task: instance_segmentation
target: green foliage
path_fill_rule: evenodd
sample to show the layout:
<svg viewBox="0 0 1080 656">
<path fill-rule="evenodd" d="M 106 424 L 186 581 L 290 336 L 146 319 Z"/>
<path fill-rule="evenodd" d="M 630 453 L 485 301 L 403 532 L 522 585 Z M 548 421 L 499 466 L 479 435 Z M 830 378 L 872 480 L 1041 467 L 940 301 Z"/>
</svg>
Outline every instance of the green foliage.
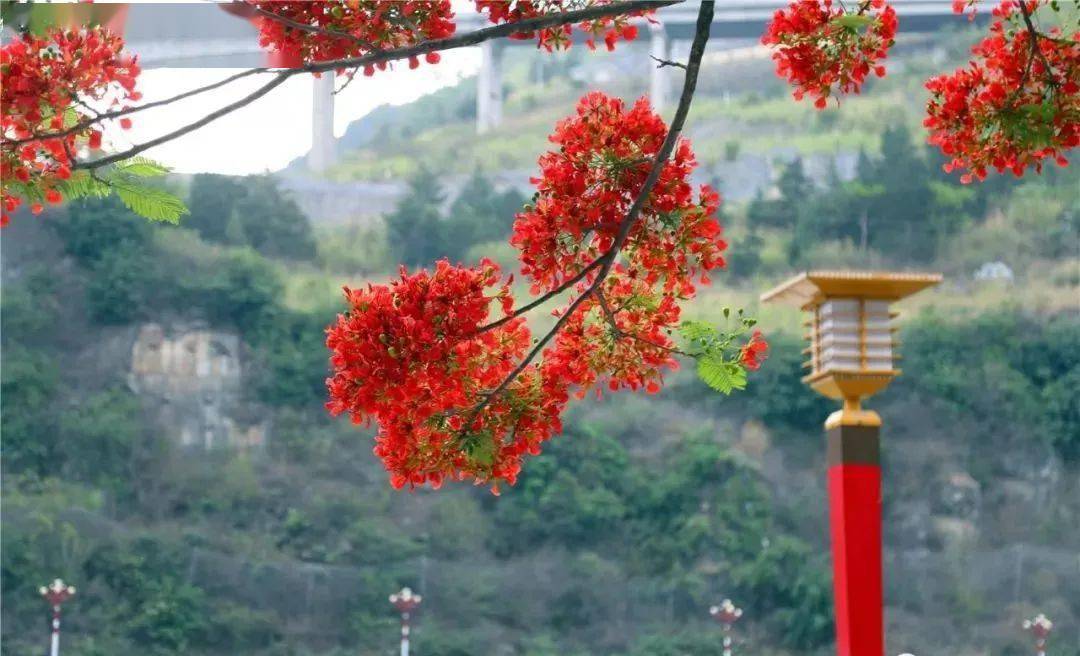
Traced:
<svg viewBox="0 0 1080 656">
<path fill-rule="evenodd" d="M 93 265 L 112 250 L 127 246 L 133 249 L 145 249 L 150 241 L 151 227 L 127 210 L 117 198 L 101 198 L 74 202 L 69 205 L 65 216 L 61 217 L 53 224 L 60 236 L 66 252 L 84 265 Z"/>
<path fill-rule="evenodd" d="M 283 309 L 266 310 L 259 318 L 258 326 L 248 336 L 256 350 L 255 389 L 260 399 L 275 406 L 305 406 L 322 399 L 325 394 L 325 381 L 328 371 L 328 363 L 324 343 L 324 328 L 331 320 L 330 316 L 295 312 Z"/>
<path fill-rule="evenodd" d="M 398 249 L 400 261 L 411 266 L 425 266 L 444 256 L 456 262 L 469 257 L 471 248 L 479 244 L 485 244 L 508 237 L 515 215 L 525 203 L 524 197 L 513 188 L 499 193 L 491 182 L 479 169 L 475 170 L 451 205 L 445 218 L 442 209 L 445 199 L 437 176 L 422 163 L 409 179 L 407 191 L 393 212 L 385 217 L 388 242 Z"/>
<path fill-rule="evenodd" d="M 445 229 L 440 210 L 444 199 L 436 174 L 422 164 L 408 180 L 408 190 L 394 211 L 386 217 L 389 241 L 399 250 L 401 263 L 412 266 L 426 265 L 447 254 L 444 247 Z"/>
<path fill-rule="evenodd" d="M 186 560 L 184 553 L 175 546 L 150 537 L 137 537 L 130 541 L 104 544 L 89 554 L 84 566 L 84 576 L 90 584 L 98 583 L 106 588 L 112 601 L 104 610 L 113 631 L 138 644 L 150 646 L 153 653 L 182 653 L 194 647 L 203 647 L 216 637 L 210 634 L 212 610 L 208 598 L 203 591 L 185 582 L 182 577 Z"/>
<path fill-rule="evenodd" d="M 0 415 L 0 432 L 2 432 L 4 453 L 3 463 L 6 472 L 30 472 L 40 475 L 55 473 L 57 448 L 55 406 L 59 380 L 57 364 L 51 355 L 17 346 L 4 345 L 3 364 L 0 368 L 1 394 L 5 410 Z"/>
<path fill-rule="evenodd" d="M 293 199 L 281 189 L 276 179 L 269 175 L 240 178 L 215 174 L 198 174 L 193 178 L 188 197 L 192 215 L 184 224 L 193 228 L 207 241 L 238 246 L 248 246 L 267 256 L 299 260 L 310 260 L 316 255 L 316 245 L 310 222 Z"/>
<path fill-rule="evenodd" d="M 294 200 L 280 189 L 275 179 L 269 176 L 245 178 L 243 186 L 244 192 L 235 203 L 226 233 L 232 243 L 249 246 L 266 256 L 300 260 L 310 260 L 316 255 L 315 242 L 309 221 Z"/>
<path fill-rule="evenodd" d="M 230 250 L 213 270 L 202 272 L 192 279 L 181 281 L 184 296 L 201 305 L 209 319 L 214 323 L 235 326 L 243 330 L 255 330 L 259 325 L 264 313 L 277 304 L 283 291 L 282 285 L 273 266 L 252 250 Z"/>
<path fill-rule="evenodd" d="M 188 214 L 188 210 L 181 199 L 164 189 L 146 184 L 145 179 L 164 176 L 172 169 L 143 157 L 135 157 L 116 164 L 103 171 L 93 172 L 80 170 L 72 173 L 71 177 L 57 186 L 68 202 L 86 198 L 105 198 L 114 193 L 117 199 L 128 209 L 138 216 L 155 222 L 178 223 L 181 216 Z M 39 201 L 40 192 L 32 193 L 32 188 L 25 188 L 29 195 Z"/>
<path fill-rule="evenodd" d="M 59 429 L 65 448 L 68 475 L 77 480 L 116 492 L 128 489 L 127 479 L 136 443 L 142 437 L 141 408 L 137 398 L 127 389 L 115 388 L 95 394 L 73 407 L 66 409 L 60 418 Z"/>
<path fill-rule="evenodd" d="M 188 199 L 191 215 L 185 222 L 185 226 L 195 229 L 205 240 L 217 243 L 226 243 L 226 228 L 233 214 L 237 202 L 246 192 L 242 178 L 215 174 L 198 174 L 193 177 L 189 190 Z"/>
<path fill-rule="evenodd" d="M 446 255 L 453 260 L 461 260 L 466 257 L 469 248 L 475 244 L 506 239 L 509 235 L 515 214 L 521 210 L 526 201 L 525 197 L 513 188 L 501 193 L 496 191 L 491 181 L 485 177 L 480 169 L 476 169 L 464 186 L 451 206 L 445 222 Z"/>
<path fill-rule="evenodd" d="M 629 462 L 624 448 L 612 439 L 595 433 L 556 439 L 544 454 L 534 459 L 515 489 L 491 506 L 500 530 L 491 537 L 496 554 L 508 554 L 551 540 L 573 545 L 590 545 L 605 537 L 604 528 L 625 517 L 627 511 L 624 502 L 638 483 L 635 471 L 628 469 Z"/>
<path fill-rule="evenodd" d="M 684 321 L 680 327 L 680 332 L 690 345 L 689 352 L 695 355 L 697 363 L 697 373 L 699 378 L 712 389 L 729 396 L 733 391 L 745 389 L 747 380 L 746 369 L 738 357 L 730 354 L 733 341 L 754 325 L 753 319 L 743 317 L 743 311 L 739 310 L 736 319 L 737 330 L 727 332 L 718 330 L 708 323 L 696 321 Z M 731 318 L 730 308 L 725 308 L 723 312 L 726 320 Z"/>
<path fill-rule="evenodd" d="M 697 372 L 700 379 L 711 388 L 724 394 L 730 394 L 734 391 L 745 389 L 746 383 L 746 370 L 736 362 L 725 359 L 721 354 L 707 353 L 697 359 Z"/>
<path fill-rule="evenodd" d="M 43 264 L 39 264 L 28 269 L 19 283 L 5 281 L 0 299 L 0 333 L 5 349 L 11 343 L 28 344 L 49 341 L 57 333 L 57 320 L 61 307 L 61 302 L 57 295 L 59 285 L 53 271 Z"/>
<path fill-rule="evenodd" d="M 716 628 L 691 631 L 674 634 L 652 634 L 639 639 L 628 653 L 628 656 L 723 656 L 723 642 L 722 637 Z"/>
<path fill-rule="evenodd" d="M 751 609 L 759 613 L 775 611 L 770 623 L 774 625 L 782 642 L 802 652 L 828 643 L 833 636 L 831 583 L 822 565 L 811 566 L 814 559 L 811 551 L 806 544 L 792 537 L 782 535 L 767 541 L 752 559 L 736 565 L 732 570 L 732 577 L 740 593 L 740 598 L 748 600 Z"/>
<path fill-rule="evenodd" d="M 104 251 L 91 267 L 91 274 L 86 287 L 87 304 L 91 315 L 97 321 L 107 324 L 126 324 L 144 315 L 155 291 L 155 273 L 150 254 L 143 248 L 130 244 L 119 245 Z"/>
<path fill-rule="evenodd" d="M 1040 431 L 1063 457 L 1075 459 L 1080 448 L 1080 434 L 1077 430 L 1076 368 L 1080 366 L 1080 327 L 1072 316 L 1065 314 L 1044 322 L 1019 313 L 986 313 L 961 323 L 950 322 L 939 316 L 929 316 L 909 326 L 904 337 L 907 374 L 904 383 L 932 398 L 970 414 L 991 431 L 1009 431 L 1015 427 L 1040 426 Z"/>
<path fill-rule="evenodd" d="M 799 208 L 813 192 L 813 185 L 804 170 L 802 159 L 797 157 L 785 165 L 777 182 L 778 197 L 767 199 L 759 192 L 748 208 L 748 221 L 755 226 L 793 227 L 799 216 Z"/>
</svg>

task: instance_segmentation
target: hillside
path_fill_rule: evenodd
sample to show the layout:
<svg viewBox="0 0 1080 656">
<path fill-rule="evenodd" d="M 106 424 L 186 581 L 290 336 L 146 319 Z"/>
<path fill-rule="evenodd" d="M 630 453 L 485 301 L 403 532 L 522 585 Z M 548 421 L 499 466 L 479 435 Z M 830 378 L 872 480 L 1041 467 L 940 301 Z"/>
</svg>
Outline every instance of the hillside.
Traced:
<svg viewBox="0 0 1080 656">
<path fill-rule="evenodd" d="M 934 155 L 918 143 L 918 78 L 931 63 L 956 55 L 959 36 L 899 56 L 891 76 L 829 114 L 792 104 L 778 85 L 756 83 L 768 62 L 709 67 L 689 132 L 702 165 L 701 182 L 717 180 L 728 196 L 722 216 L 731 242 L 728 270 L 686 307 L 685 317 L 721 321 L 724 306 L 747 308 L 771 339 L 771 357 L 744 392 L 722 398 L 682 371 L 656 397 L 623 393 L 575 404 L 560 435 L 500 497 L 469 486 L 395 493 L 371 450 L 371 430 L 327 417 L 323 408 L 326 359 L 322 330 L 340 309 L 340 285 L 391 278 L 399 261 L 422 266 L 441 256 L 470 261 L 487 254 L 512 269 L 515 255 L 500 241 L 551 124 L 569 113 L 581 89 L 569 73 L 584 60 L 573 54 L 530 83 L 531 58 L 513 59 L 506 125 L 484 138 L 472 134 L 469 81 L 357 127 L 332 182 L 389 184 L 398 195 L 374 216 L 304 217 L 296 179 L 197 177 L 183 183 L 192 214 L 182 227 L 150 226 L 108 200 L 15 219 L 2 238 L 3 482 L 5 509 L 3 655 L 39 654 L 47 628 L 37 586 L 60 575 L 81 588 L 65 612 L 65 650 L 82 656 L 390 654 L 399 629 L 385 596 L 407 584 L 424 595 L 413 647 L 422 656 L 516 655 L 720 656 L 719 634 L 706 609 L 725 596 L 745 607 L 740 652 L 775 656 L 830 653 L 832 634 L 821 424 L 831 407 L 799 384 L 801 345 L 796 311 L 758 306 L 757 295 L 799 269 L 818 267 L 918 268 L 945 272 L 945 284 L 902 305 L 903 376 L 872 405 L 884 418 L 888 653 L 998 655 L 1028 653 L 1018 622 L 1038 609 L 1055 620 L 1054 655 L 1080 655 L 1080 177 L 1076 167 L 964 188 L 940 172 Z M 635 98 L 641 84 L 613 81 L 607 90 Z"/>
</svg>

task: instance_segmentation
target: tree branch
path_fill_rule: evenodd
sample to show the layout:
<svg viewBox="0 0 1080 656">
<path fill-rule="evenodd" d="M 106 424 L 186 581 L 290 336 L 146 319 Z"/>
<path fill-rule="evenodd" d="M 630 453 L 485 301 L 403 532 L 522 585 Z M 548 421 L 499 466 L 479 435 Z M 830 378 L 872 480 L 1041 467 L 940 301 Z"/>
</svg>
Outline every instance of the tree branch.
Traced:
<svg viewBox="0 0 1080 656">
<path fill-rule="evenodd" d="M 517 317 L 522 315 L 539 306 L 569 289 L 587 277 L 590 272 L 602 264 L 603 256 L 601 256 L 582 269 L 580 272 L 557 287 L 527 304 L 516 309 L 506 316 L 482 326 L 477 330 L 477 334 L 483 333 L 498 327 Z"/>
<path fill-rule="evenodd" d="M 1019 1 L 1019 8 L 1029 35 L 1031 52 L 1032 56 L 1038 55 L 1045 68 L 1044 72 L 1047 77 L 1047 82 L 1053 87 L 1057 87 L 1057 80 L 1054 78 L 1052 66 L 1041 49 L 1039 41 L 1041 35 L 1034 24 L 1031 14 L 1026 4 L 1026 0 Z M 1030 59 L 1027 68 L 1030 71 Z M 1028 72 L 1025 71 L 1025 78 Z"/>
<path fill-rule="evenodd" d="M 680 62 L 678 62 L 660 58 L 652 55 L 649 55 L 651 59 L 657 62 L 657 68 L 672 67 L 677 67 L 686 70 L 686 65 Z"/>
<path fill-rule="evenodd" d="M 505 23 L 442 39 L 430 40 L 404 47 L 373 52 L 360 56 L 335 60 L 309 63 L 299 67 L 279 70 L 271 81 L 238 101 L 225 106 L 185 126 L 147 142 L 97 160 L 78 163 L 75 168 L 90 169 L 112 164 L 191 132 L 256 100 L 294 75 L 309 73 L 320 73 L 395 61 L 434 52 L 472 46 L 494 39 L 522 32 L 529 32 L 569 24 L 640 11 L 648 11 L 680 3 L 685 0 L 626 0 L 569 12 L 553 13 L 512 23 Z M 221 86 L 235 80 L 268 69 L 251 69 L 215 84 L 170 98 L 127 110 L 103 114 L 98 118 L 83 122 L 78 129 L 84 129 L 102 120 L 173 102 Z M 30 140 L 50 138 L 60 133 L 49 135 L 38 135 Z"/>
<path fill-rule="evenodd" d="M 243 78 L 258 74 L 270 72 L 269 68 L 252 68 L 230 76 L 218 81 L 167 98 L 133 107 L 105 112 L 97 113 L 91 120 L 80 122 L 68 128 L 54 132 L 36 134 L 29 137 L 18 139 L 4 139 L 0 141 L 3 146 L 14 146 L 29 142 L 64 137 L 83 130 L 103 121 L 120 117 L 180 101 L 221 87 Z"/>
<path fill-rule="evenodd" d="M 376 48 L 369 42 L 349 33 L 337 30 L 310 25 L 293 20 L 262 8 L 254 4 L 249 5 L 259 15 L 282 24 L 290 28 L 309 33 L 318 34 L 353 42 L 373 50 Z"/>
<path fill-rule="evenodd" d="M 649 173 L 638 195 L 624 218 L 609 250 L 596 261 L 601 262 L 599 272 L 590 285 L 573 301 L 548 332 L 540 338 L 526 356 L 502 382 L 473 408 L 461 431 L 466 431 L 488 404 L 505 390 L 531 363 L 547 344 L 563 327 L 568 320 L 589 297 L 598 290 L 614 265 L 615 260 L 658 180 L 664 166 L 674 149 L 688 114 L 696 88 L 697 79 L 706 44 L 709 38 L 714 9 L 714 0 L 702 0 L 695 28 L 695 34 L 686 68 L 686 73 L 680 101 L 664 141 L 654 160 Z"/>
</svg>

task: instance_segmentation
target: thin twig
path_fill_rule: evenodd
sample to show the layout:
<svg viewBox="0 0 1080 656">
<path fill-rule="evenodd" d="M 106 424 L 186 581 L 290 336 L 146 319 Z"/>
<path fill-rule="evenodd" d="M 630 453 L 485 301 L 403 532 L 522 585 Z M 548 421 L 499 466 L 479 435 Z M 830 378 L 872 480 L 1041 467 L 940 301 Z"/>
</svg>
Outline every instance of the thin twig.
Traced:
<svg viewBox="0 0 1080 656">
<path fill-rule="evenodd" d="M 308 33 L 323 35 L 353 42 L 371 50 L 377 49 L 372 43 L 366 40 L 349 33 L 334 29 L 305 24 L 283 16 L 262 8 L 255 4 L 250 4 L 257 14 L 291 28 Z"/>
<path fill-rule="evenodd" d="M 240 99 L 222 107 L 192 123 L 178 129 L 111 155 L 94 160 L 78 162 L 71 168 L 76 169 L 95 169 L 119 162 L 157 146 L 170 141 L 194 131 L 238 109 L 247 105 L 268 93 L 288 80 L 291 76 L 291 70 L 284 70 L 279 72 L 266 84 Z"/>
<path fill-rule="evenodd" d="M 1044 65 L 1048 83 L 1053 87 L 1057 87 L 1057 81 L 1054 77 L 1053 72 L 1053 67 L 1046 57 L 1042 50 L 1039 42 L 1040 34 L 1033 22 L 1031 14 L 1026 5 L 1026 0 L 1019 1 L 1019 8 L 1029 35 L 1030 45 L 1032 52 L 1038 56 Z"/>
<path fill-rule="evenodd" d="M 678 106 L 665 139 L 653 162 L 651 169 L 638 195 L 622 222 L 609 250 L 597 260 L 602 262 L 599 271 L 591 284 L 573 301 L 548 332 L 541 337 L 530 351 L 508 376 L 491 392 L 485 395 L 470 413 L 462 428 L 463 432 L 467 430 L 487 405 L 510 386 L 589 297 L 598 290 L 612 268 L 616 258 L 656 184 L 663 168 L 674 149 L 686 119 L 695 91 L 700 65 L 709 36 L 714 10 L 714 0 L 703 0 L 700 7 L 687 66 L 685 79 Z"/>
<path fill-rule="evenodd" d="M 29 142 L 63 137 L 83 130 L 103 121 L 121 117 L 175 102 L 219 88 L 235 81 L 252 75 L 270 72 L 271 69 L 261 67 L 246 70 L 213 83 L 184 92 L 171 97 L 128 108 L 99 113 L 90 120 L 80 122 L 66 129 L 54 132 L 36 134 L 29 137 L 18 139 L 6 139 L 0 140 L 3 146 L 13 146 Z"/>
<path fill-rule="evenodd" d="M 590 272 L 602 264 L 603 255 L 585 267 L 573 277 L 565 281 L 556 288 L 525 305 L 515 309 L 509 314 L 495 321 L 489 323 L 479 328 L 477 334 L 483 333 L 496 328 L 522 315 L 554 298 L 586 278 Z"/>
<path fill-rule="evenodd" d="M 678 355 L 689 357 L 696 357 L 696 355 L 679 349 L 654 342 L 646 338 L 623 329 L 617 324 L 616 315 L 620 310 L 613 310 L 610 306 L 602 289 L 597 289 L 596 294 L 600 306 L 617 338 L 629 338 L 659 349 Z"/>
<path fill-rule="evenodd" d="M 668 66 L 681 68 L 685 70 L 686 69 L 686 65 L 680 62 L 664 59 L 651 55 L 650 56 L 651 59 L 657 62 L 657 68 L 663 68 Z"/>
<path fill-rule="evenodd" d="M 415 57 L 433 52 L 467 47 L 520 32 L 528 32 L 615 15 L 652 10 L 679 3 L 684 0 L 627 0 L 623 2 L 595 6 L 575 11 L 549 14 L 513 23 L 505 23 L 442 39 L 431 40 L 400 48 L 377 51 L 354 57 L 328 61 L 312 62 L 299 67 L 279 70 L 271 81 L 238 101 L 225 106 L 192 123 L 145 143 L 97 160 L 79 163 L 77 168 L 95 168 L 112 164 L 193 131 L 256 100 L 294 75 L 309 73 L 319 73 L 360 67 Z M 228 79 L 214 85 L 151 104 L 157 106 L 214 88 L 230 81 Z M 268 69 L 253 69 L 232 77 L 237 78 Z"/>
</svg>

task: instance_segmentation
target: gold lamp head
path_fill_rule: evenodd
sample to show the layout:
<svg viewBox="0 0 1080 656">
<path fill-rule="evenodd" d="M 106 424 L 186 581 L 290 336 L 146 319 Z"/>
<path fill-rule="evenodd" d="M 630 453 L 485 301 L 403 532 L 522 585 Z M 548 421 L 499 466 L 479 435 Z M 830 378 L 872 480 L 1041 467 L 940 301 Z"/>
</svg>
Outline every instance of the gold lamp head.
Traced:
<svg viewBox="0 0 1080 656">
<path fill-rule="evenodd" d="M 779 302 L 795 305 L 808 313 L 807 327 L 810 346 L 803 352 L 811 358 L 803 365 L 811 371 L 802 380 L 813 389 L 828 398 L 844 401 L 845 409 L 858 412 L 862 398 L 870 396 L 885 388 L 901 371 L 895 366 L 897 341 L 892 320 L 897 316 L 890 304 L 941 282 L 942 274 L 844 271 L 811 271 L 800 274 L 762 295 L 761 302 Z"/>
</svg>

